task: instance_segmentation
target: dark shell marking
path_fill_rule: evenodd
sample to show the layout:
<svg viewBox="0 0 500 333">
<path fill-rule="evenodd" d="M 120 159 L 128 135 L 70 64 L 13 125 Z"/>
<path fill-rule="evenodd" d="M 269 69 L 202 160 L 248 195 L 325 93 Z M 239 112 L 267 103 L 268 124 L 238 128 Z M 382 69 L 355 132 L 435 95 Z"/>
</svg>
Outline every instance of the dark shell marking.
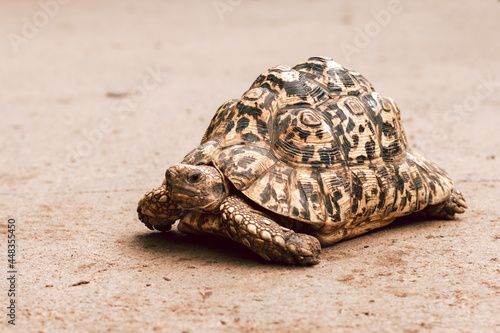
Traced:
<svg viewBox="0 0 500 333">
<path fill-rule="evenodd" d="M 196 165 L 212 163 L 221 170 L 234 186 L 254 202 L 275 213 L 311 224 L 322 243 L 332 243 L 346 236 L 348 232 L 359 234 L 391 222 L 394 218 L 422 210 L 427 206 L 444 201 L 451 193 L 453 185 L 445 171 L 409 148 L 400 120 L 400 110 L 391 98 L 380 96 L 363 76 L 338 64 L 329 58 L 314 57 L 292 68 L 279 66 L 270 69 L 258 77 L 247 92 L 238 100 L 230 100 L 220 107 L 203 137 L 201 145 L 186 156 L 182 162 Z M 368 224 L 371 220 L 380 222 Z"/>
</svg>

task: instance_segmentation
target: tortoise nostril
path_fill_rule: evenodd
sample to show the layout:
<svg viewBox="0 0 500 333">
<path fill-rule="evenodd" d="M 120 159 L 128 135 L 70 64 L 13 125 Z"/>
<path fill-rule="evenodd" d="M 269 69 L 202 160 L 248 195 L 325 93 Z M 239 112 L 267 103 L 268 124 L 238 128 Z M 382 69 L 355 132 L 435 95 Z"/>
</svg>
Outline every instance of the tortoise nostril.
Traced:
<svg viewBox="0 0 500 333">
<path fill-rule="evenodd" d="M 171 186 L 172 186 L 172 182 L 175 178 L 175 172 L 170 168 L 166 171 L 165 176 L 165 184 L 168 191 Z"/>
</svg>

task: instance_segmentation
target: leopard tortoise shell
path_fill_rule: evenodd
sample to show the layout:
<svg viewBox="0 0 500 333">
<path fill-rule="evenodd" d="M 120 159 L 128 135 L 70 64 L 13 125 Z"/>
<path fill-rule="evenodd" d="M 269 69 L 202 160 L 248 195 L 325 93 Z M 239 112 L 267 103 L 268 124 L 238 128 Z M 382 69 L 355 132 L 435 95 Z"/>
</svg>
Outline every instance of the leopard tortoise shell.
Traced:
<svg viewBox="0 0 500 333">
<path fill-rule="evenodd" d="M 148 227 L 167 231 L 177 219 L 181 219 L 178 229 L 184 232 L 222 235 L 243 244 L 267 260 L 301 264 L 317 264 L 320 245 L 326 246 L 389 224 L 397 217 L 421 212 L 432 218 L 452 219 L 455 213 L 463 213 L 467 207 L 462 196 L 444 170 L 409 147 L 400 119 L 400 111 L 393 99 L 379 95 L 363 76 L 325 57 L 313 57 L 293 67 L 276 66 L 261 74 L 239 100 L 230 100 L 219 108 L 204 135 L 200 145 L 187 155 L 180 164 L 169 168 L 163 185 L 147 193 L 139 203 L 139 217 Z"/>
</svg>

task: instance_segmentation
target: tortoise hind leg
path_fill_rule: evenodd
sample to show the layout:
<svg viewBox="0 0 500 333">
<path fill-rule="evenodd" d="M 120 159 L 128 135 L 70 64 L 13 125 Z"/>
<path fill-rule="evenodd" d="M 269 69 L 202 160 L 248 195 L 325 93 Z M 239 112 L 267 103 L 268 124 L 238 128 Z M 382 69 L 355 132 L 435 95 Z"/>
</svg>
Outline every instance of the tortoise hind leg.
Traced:
<svg viewBox="0 0 500 333">
<path fill-rule="evenodd" d="M 319 241 L 314 237 L 306 234 L 296 233 L 292 229 L 285 228 L 280 225 L 267 216 L 253 209 L 241 199 L 235 196 L 230 196 L 221 205 L 222 224 L 228 235 L 228 237 L 242 244 L 266 260 L 271 261 L 285 262 L 291 264 L 310 265 L 319 263 L 318 255 L 321 249 Z"/>
<path fill-rule="evenodd" d="M 453 189 L 451 194 L 447 199 L 440 203 L 432 205 L 428 205 L 421 213 L 425 216 L 429 218 L 440 219 L 446 219 L 453 220 L 456 213 L 463 214 L 468 207 L 462 194 L 460 191 Z"/>
</svg>

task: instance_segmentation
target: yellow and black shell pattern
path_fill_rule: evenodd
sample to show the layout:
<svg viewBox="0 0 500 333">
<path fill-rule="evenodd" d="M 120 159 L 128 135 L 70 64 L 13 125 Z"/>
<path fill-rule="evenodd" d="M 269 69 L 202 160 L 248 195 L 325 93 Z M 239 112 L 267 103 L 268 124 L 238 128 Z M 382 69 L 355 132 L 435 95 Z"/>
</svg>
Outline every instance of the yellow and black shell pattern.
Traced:
<svg viewBox="0 0 500 333">
<path fill-rule="evenodd" d="M 453 187 L 452 181 L 440 167 L 429 161 L 409 147 L 400 120 L 400 111 L 392 99 L 381 96 L 363 76 L 325 57 L 313 57 L 293 67 L 277 66 L 262 73 L 239 100 L 230 100 L 219 108 L 204 136 L 200 146 L 184 157 L 183 164 L 214 164 L 239 191 L 256 203 L 275 213 L 320 227 L 330 226 L 333 232 L 335 225 L 365 221 L 386 220 L 420 211 L 428 205 L 441 202 L 449 195 Z"/>
</svg>

